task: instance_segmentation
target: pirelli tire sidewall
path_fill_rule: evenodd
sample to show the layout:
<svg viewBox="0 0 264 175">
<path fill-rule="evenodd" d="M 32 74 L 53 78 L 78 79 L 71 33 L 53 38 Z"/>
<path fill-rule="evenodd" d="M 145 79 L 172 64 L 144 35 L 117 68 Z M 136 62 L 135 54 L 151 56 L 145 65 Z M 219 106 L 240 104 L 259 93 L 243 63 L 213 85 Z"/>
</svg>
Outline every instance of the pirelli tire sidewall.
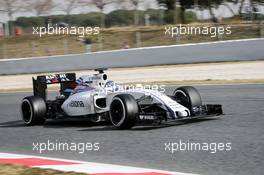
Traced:
<svg viewBox="0 0 264 175">
<path fill-rule="evenodd" d="M 21 107 L 22 120 L 24 121 L 25 125 L 29 126 L 36 125 L 40 125 L 44 123 L 45 122 L 45 118 L 47 114 L 47 106 L 43 98 L 36 96 L 29 96 L 27 97 L 26 97 L 22 100 Z"/>
<path fill-rule="evenodd" d="M 186 107 L 192 111 L 193 106 L 194 107 L 201 106 L 202 104 L 202 100 L 200 94 L 197 89 L 191 86 L 183 86 L 176 89 L 173 94 L 175 98 L 181 97 L 183 102 L 182 105 Z"/>
<path fill-rule="evenodd" d="M 133 127 L 135 125 L 137 117 L 138 117 L 139 110 L 138 105 L 135 99 L 132 95 L 128 94 L 122 94 L 114 96 L 110 105 L 110 110 L 109 115 L 111 123 L 118 129 L 129 129 Z"/>
</svg>

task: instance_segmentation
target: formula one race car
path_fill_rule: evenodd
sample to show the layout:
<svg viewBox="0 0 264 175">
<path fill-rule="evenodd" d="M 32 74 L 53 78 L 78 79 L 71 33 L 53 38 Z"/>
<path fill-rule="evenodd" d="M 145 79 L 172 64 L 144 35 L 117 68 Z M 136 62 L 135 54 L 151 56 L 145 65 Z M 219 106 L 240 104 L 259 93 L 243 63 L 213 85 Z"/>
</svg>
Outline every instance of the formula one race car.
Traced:
<svg viewBox="0 0 264 175">
<path fill-rule="evenodd" d="M 221 115 L 223 113 L 221 105 L 211 104 L 203 105 L 199 92 L 194 87 L 186 86 L 177 88 L 172 95 L 167 95 L 157 89 L 148 89 L 140 87 L 125 88 L 108 79 L 107 75 L 104 73 L 105 69 L 96 69 L 99 73 L 91 75 L 84 75 L 76 79 L 76 74 L 72 73 L 38 76 L 33 79 L 33 86 L 34 96 L 29 96 L 24 98 L 21 105 L 22 113 L 22 119 L 26 125 L 36 125 L 43 124 L 46 119 L 54 119 L 74 117 L 84 117 L 94 122 L 109 121 L 118 129 L 129 129 L 136 125 L 156 124 L 169 123 L 181 120 L 185 120 L 204 117 Z M 60 84 L 60 93 L 52 100 L 47 100 L 47 84 Z"/>
</svg>

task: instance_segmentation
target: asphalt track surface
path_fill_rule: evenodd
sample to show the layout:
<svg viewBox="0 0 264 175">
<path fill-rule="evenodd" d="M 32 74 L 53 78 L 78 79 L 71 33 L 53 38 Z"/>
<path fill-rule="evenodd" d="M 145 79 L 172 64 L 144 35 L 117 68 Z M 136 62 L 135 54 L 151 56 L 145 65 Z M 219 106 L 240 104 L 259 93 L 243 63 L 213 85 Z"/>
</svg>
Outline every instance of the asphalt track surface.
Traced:
<svg viewBox="0 0 264 175">
<path fill-rule="evenodd" d="M 255 175 L 263 174 L 264 166 L 264 85 L 225 85 L 223 86 L 199 86 L 197 87 L 201 94 L 205 103 L 219 103 L 223 105 L 225 115 L 218 118 L 200 120 L 168 127 L 137 127 L 134 129 L 121 131 L 113 129 L 111 126 L 94 126 L 87 122 L 70 120 L 66 121 L 47 121 L 44 126 L 25 127 L 20 120 L 19 108 L 21 98 L 32 93 L 20 93 L 0 94 L 0 152 L 4 152 L 36 155 L 98 162 L 119 164 L 184 172 L 215 175 L 232 174 L 249 175 L 257 174 Z M 100 151 L 96 152 L 88 152 L 84 154 L 80 154 L 76 152 L 45 152 L 41 154 L 32 151 L 32 142 L 45 142 L 49 139 L 54 141 L 57 140 L 64 142 L 100 142 Z M 173 154 L 164 151 L 164 142 L 178 142 L 179 140 L 197 142 L 232 142 L 232 147 L 231 151 L 220 151 L 214 154 L 204 151 L 178 151 Z M 166 93 L 170 93 L 174 87 L 169 87 Z"/>
</svg>

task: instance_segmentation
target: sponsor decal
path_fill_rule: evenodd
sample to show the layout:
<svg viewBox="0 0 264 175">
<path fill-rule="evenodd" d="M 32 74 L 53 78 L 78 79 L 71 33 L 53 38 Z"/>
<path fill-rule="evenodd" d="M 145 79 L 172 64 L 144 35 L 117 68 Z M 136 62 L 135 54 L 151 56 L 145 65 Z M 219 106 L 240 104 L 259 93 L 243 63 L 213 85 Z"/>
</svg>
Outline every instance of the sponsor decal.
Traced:
<svg viewBox="0 0 264 175">
<path fill-rule="evenodd" d="M 68 106 L 71 107 L 85 107 L 83 101 L 71 101 Z"/>
<path fill-rule="evenodd" d="M 140 120 L 154 120 L 154 116 L 152 115 L 139 115 Z"/>
<path fill-rule="evenodd" d="M 68 79 L 66 74 L 57 74 L 53 75 L 46 75 L 46 83 L 56 83 L 70 81 L 70 79 Z"/>
</svg>

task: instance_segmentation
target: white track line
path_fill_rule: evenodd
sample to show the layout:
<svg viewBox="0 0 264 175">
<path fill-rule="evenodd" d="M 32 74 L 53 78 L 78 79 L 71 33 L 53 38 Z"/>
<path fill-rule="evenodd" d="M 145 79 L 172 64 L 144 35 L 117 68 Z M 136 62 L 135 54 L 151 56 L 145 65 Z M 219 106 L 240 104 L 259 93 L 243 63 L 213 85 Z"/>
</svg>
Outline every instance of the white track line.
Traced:
<svg viewBox="0 0 264 175">
<path fill-rule="evenodd" d="M 75 164 L 65 165 L 47 165 L 35 166 L 33 167 L 45 168 L 64 171 L 71 171 L 83 173 L 97 174 L 100 173 L 112 173 L 110 174 L 117 173 L 162 173 L 170 175 L 193 175 L 195 174 L 176 172 L 166 171 L 153 169 L 141 168 L 129 166 L 114 165 L 112 164 L 98 163 L 81 161 L 53 158 L 49 157 L 45 157 L 26 155 L 18 154 L 0 153 L 0 160 L 3 159 L 16 159 L 29 158 L 33 158 L 49 160 L 61 161 L 66 162 L 73 163 Z"/>
</svg>

